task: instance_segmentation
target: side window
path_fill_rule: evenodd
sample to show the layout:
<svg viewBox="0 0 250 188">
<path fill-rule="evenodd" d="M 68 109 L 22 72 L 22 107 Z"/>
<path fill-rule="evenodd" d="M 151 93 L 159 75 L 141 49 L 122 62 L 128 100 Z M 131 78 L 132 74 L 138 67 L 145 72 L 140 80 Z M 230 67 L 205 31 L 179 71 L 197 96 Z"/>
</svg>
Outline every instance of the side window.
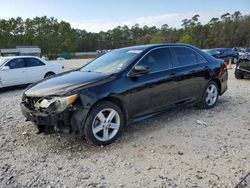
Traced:
<svg viewBox="0 0 250 188">
<path fill-rule="evenodd" d="M 12 69 L 25 68 L 25 63 L 23 59 L 21 58 L 16 58 L 18 59 L 14 59 L 7 63 L 6 66 L 9 66 L 11 70 Z"/>
<path fill-rule="evenodd" d="M 156 72 L 160 71 L 165 70 L 172 67 L 172 57 L 169 48 L 159 48 L 161 49 L 156 49 L 148 53 L 138 64 L 138 65 L 142 65 L 150 67 L 149 68 L 150 72 Z"/>
<path fill-rule="evenodd" d="M 198 58 L 202 58 L 197 56 L 200 56 L 191 49 L 186 47 L 174 47 L 173 49 L 175 53 L 177 61 L 175 66 L 177 67 L 190 65 L 195 64 L 199 62 Z"/>
<path fill-rule="evenodd" d="M 45 64 L 39 60 L 35 58 L 25 58 L 26 66 L 28 67 L 41 66 Z"/>
</svg>

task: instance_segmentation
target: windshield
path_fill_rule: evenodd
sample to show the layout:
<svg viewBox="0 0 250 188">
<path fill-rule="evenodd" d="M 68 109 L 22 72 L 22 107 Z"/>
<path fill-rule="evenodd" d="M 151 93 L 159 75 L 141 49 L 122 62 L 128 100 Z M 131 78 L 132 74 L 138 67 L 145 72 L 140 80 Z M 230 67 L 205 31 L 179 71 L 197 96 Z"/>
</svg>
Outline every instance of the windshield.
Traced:
<svg viewBox="0 0 250 188">
<path fill-rule="evenodd" d="M 125 49 L 122 49 L 118 50 L 112 51 L 94 60 L 82 68 L 81 67 L 80 71 L 93 72 L 98 72 L 106 74 L 112 74 L 117 73 L 122 71 L 130 65 L 130 63 L 144 50 L 133 50 Z"/>
<path fill-rule="evenodd" d="M 8 59 L 2 58 L 0 58 L 0 66 L 4 64 Z"/>
</svg>

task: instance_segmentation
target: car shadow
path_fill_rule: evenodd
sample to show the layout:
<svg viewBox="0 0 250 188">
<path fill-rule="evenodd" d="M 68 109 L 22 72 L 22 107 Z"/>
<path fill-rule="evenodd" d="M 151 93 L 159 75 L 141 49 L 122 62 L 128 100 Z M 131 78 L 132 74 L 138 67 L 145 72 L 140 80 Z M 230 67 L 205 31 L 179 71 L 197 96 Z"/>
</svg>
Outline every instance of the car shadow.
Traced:
<svg viewBox="0 0 250 188">
<path fill-rule="evenodd" d="M 179 118 L 181 117 L 188 118 L 194 115 L 199 116 L 203 119 L 208 112 L 208 110 L 203 109 L 193 106 L 188 106 L 184 107 L 180 107 L 168 110 L 152 117 L 143 120 L 138 122 L 133 123 L 125 127 L 122 135 L 115 143 L 105 146 L 95 146 L 89 143 L 83 138 L 79 136 L 69 134 L 57 133 L 48 137 L 48 135 L 42 135 L 42 139 L 40 138 L 43 143 L 45 139 L 49 147 L 49 151 L 57 151 L 57 154 L 64 155 L 70 153 L 71 158 L 76 158 L 89 157 L 94 155 L 98 155 L 106 153 L 112 150 L 120 150 L 118 148 L 129 147 L 135 143 L 139 142 L 138 139 L 141 139 L 141 136 L 146 137 L 150 137 L 152 134 L 152 132 L 159 131 L 167 127 L 170 129 L 178 128 L 189 125 L 183 124 L 177 124 L 176 121 L 184 121 Z M 217 105 L 212 109 L 210 109 L 211 113 L 215 113 L 213 110 L 214 108 L 216 112 L 219 111 L 223 111 L 225 107 L 229 105 L 232 98 L 228 96 L 229 97 L 224 97 L 219 100 Z M 166 130 L 166 136 L 171 133 Z M 40 147 L 33 145 L 33 147 L 37 147 L 38 151 Z M 37 135 L 34 135 L 34 139 L 36 139 Z M 193 119 L 194 123 L 196 122 L 196 119 Z M 32 145 L 32 142 L 29 144 Z"/>
<path fill-rule="evenodd" d="M 0 88 L 0 94 L 3 93 L 5 93 L 11 91 L 22 90 L 26 89 L 29 85 L 30 84 L 24 84 L 26 85 L 12 86 L 8 87 Z"/>
</svg>

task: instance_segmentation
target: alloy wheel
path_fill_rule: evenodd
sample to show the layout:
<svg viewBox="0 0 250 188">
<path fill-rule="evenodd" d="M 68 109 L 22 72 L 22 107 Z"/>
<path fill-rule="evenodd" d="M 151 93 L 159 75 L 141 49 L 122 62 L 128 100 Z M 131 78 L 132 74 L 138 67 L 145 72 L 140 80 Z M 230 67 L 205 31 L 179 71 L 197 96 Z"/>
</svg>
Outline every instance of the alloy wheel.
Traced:
<svg viewBox="0 0 250 188">
<path fill-rule="evenodd" d="M 218 96 L 218 91 L 217 87 L 213 84 L 211 84 L 207 87 L 206 94 L 206 101 L 207 105 L 211 106 L 215 104 L 217 100 Z"/>
<path fill-rule="evenodd" d="M 56 74 L 52 73 L 47 73 L 44 78 L 47 78 L 52 76 Z"/>
<path fill-rule="evenodd" d="M 97 140 L 105 142 L 110 140 L 117 134 L 120 127 L 120 117 L 117 111 L 111 108 L 108 108 L 101 110 L 95 117 L 92 124 L 92 130 L 93 134 Z"/>
</svg>

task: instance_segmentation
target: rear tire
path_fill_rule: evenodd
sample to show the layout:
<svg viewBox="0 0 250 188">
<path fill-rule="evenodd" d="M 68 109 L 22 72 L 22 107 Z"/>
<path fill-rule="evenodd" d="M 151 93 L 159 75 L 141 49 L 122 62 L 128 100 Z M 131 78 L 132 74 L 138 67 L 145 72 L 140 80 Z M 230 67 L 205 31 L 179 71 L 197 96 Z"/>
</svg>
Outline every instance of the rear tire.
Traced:
<svg viewBox="0 0 250 188">
<path fill-rule="evenodd" d="M 235 72 L 235 78 L 238 79 L 244 79 L 244 73 L 243 73 L 239 70 L 236 69 Z"/>
<path fill-rule="evenodd" d="M 50 72 L 46 73 L 47 74 L 43 77 L 46 78 L 50 77 L 56 74 L 53 72 Z"/>
<path fill-rule="evenodd" d="M 87 140 L 93 144 L 96 145 L 107 145 L 112 143 L 121 135 L 125 120 L 124 115 L 122 111 L 115 103 L 107 101 L 103 101 L 103 102 L 98 103 L 93 107 L 88 116 L 85 123 L 84 128 L 84 134 Z"/>
<path fill-rule="evenodd" d="M 219 89 L 217 83 L 213 81 L 210 81 L 207 85 L 203 93 L 202 98 L 199 104 L 199 107 L 206 109 L 208 109 L 213 108 L 216 104 L 218 100 L 219 93 Z"/>
</svg>

